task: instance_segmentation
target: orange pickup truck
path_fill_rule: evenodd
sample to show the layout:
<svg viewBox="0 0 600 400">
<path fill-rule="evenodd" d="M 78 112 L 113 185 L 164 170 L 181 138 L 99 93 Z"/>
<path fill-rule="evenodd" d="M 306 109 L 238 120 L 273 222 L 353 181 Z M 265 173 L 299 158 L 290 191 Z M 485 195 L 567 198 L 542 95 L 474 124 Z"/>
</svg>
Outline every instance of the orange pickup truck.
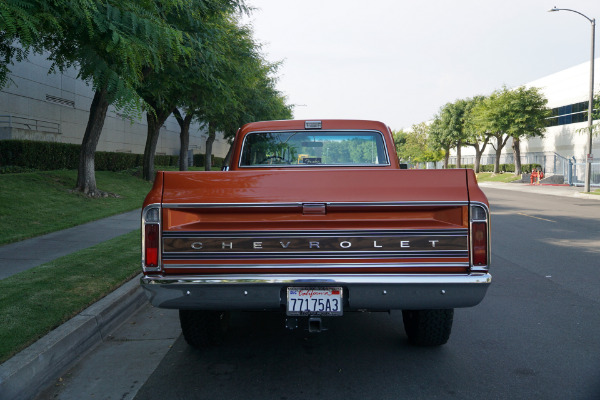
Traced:
<svg viewBox="0 0 600 400">
<path fill-rule="evenodd" d="M 287 328 L 296 328 L 301 321 L 312 332 L 321 331 L 325 318 L 338 317 L 348 312 L 401 310 L 406 333 L 410 342 L 419 345 L 441 345 L 447 342 L 451 331 L 454 308 L 475 306 L 482 300 L 490 283 L 490 217 L 488 201 L 478 186 L 473 170 L 410 170 L 400 169 L 390 129 L 381 122 L 350 120 L 297 121 L 258 122 L 245 125 L 237 132 L 229 165 L 216 172 L 158 172 L 152 189 L 145 199 L 142 215 L 142 284 L 153 306 L 178 310 L 184 339 L 194 347 L 204 346 L 222 340 L 230 311 L 244 310 L 280 312 Z"/>
</svg>

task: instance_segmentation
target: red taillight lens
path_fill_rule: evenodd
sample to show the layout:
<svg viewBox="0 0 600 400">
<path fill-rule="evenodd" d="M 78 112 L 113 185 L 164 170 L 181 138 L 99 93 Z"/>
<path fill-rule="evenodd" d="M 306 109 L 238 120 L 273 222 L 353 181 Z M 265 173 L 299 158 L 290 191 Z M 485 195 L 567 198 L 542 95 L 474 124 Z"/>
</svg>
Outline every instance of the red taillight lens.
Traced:
<svg viewBox="0 0 600 400">
<path fill-rule="evenodd" d="M 145 263 L 146 267 L 154 268 L 158 267 L 158 258 L 159 236 L 159 225 L 155 224 L 145 225 Z"/>
<path fill-rule="evenodd" d="M 487 223 L 485 222 L 472 222 L 472 240 L 473 266 L 484 266 L 488 264 L 488 257 L 487 250 L 488 252 Z"/>
</svg>

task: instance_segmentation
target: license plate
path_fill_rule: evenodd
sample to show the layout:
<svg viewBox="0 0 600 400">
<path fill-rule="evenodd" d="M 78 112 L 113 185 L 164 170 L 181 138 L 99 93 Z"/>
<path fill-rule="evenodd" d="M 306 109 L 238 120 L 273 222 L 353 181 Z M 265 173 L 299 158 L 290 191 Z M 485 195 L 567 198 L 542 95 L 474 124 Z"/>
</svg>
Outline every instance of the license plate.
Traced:
<svg viewBox="0 0 600 400">
<path fill-rule="evenodd" d="M 320 288 L 290 287 L 287 290 L 287 315 L 296 316 L 321 315 L 324 316 L 339 316 L 343 315 L 343 291 L 341 287 Z"/>
</svg>

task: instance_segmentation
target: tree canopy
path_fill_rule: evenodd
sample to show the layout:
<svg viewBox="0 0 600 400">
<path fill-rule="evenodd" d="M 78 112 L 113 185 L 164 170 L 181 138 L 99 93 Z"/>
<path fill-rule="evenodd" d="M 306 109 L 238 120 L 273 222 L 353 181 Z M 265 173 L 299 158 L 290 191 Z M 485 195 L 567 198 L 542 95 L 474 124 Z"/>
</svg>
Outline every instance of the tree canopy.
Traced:
<svg viewBox="0 0 600 400">
<path fill-rule="evenodd" d="M 520 175 L 520 157 L 519 142 L 522 137 L 533 137 L 543 135 L 546 125 L 546 119 L 549 115 L 549 111 L 546 106 L 547 101 L 538 88 L 528 88 L 522 87 L 512 90 L 504 88 L 497 90 L 475 107 L 473 111 L 475 124 L 488 135 L 495 139 L 494 147 L 496 152 L 494 172 L 498 173 L 501 153 L 509 139 L 513 138 L 513 149 L 515 153 L 515 173 Z"/>
<path fill-rule="evenodd" d="M 25 59 L 30 52 L 44 52 L 53 63 L 50 71 L 76 67 L 80 78 L 90 84 L 95 92 L 81 150 L 77 189 L 89 194 L 96 193 L 93 158 L 108 107 L 112 104 L 129 116 L 139 115 L 142 108 L 148 111 L 148 125 L 156 134 L 149 134 L 150 145 L 146 147 L 145 166 L 153 159 L 159 127 L 178 106 L 186 116 L 179 114 L 183 129 L 194 118 L 209 124 L 209 132 L 220 129 L 230 136 L 241 123 L 258 119 L 289 118 L 292 113 L 284 98 L 275 88 L 273 74 L 277 66 L 264 61 L 248 27 L 239 26 L 238 17 L 248 10 L 243 0 L 6 0 L 0 3 L 0 87 L 6 83 L 11 64 Z M 153 178 L 149 167 L 148 179 Z"/>
<path fill-rule="evenodd" d="M 481 156 L 491 139 L 496 153 L 495 172 L 499 172 L 499 164 L 501 152 L 510 139 L 513 139 L 513 148 L 517 174 L 520 174 L 520 153 L 519 146 L 520 138 L 542 136 L 547 125 L 546 120 L 550 113 L 546 106 L 547 101 L 539 89 L 534 87 L 529 88 L 521 87 L 511 90 L 504 87 L 485 97 L 477 95 L 473 98 L 457 100 L 442 107 L 430 127 L 431 137 L 435 147 L 441 148 L 446 152 L 445 167 L 447 167 L 447 159 L 449 151 L 453 148 L 457 148 L 457 166 L 460 167 L 461 147 L 465 145 L 474 147 L 476 153 L 475 170 L 479 169 Z"/>
<path fill-rule="evenodd" d="M 404 162 L 410 163 L 435 162 L 441 160 L 443 156 L 443 151 L 435 147 L 431 137 L 431 126 L 424 123 L 420 123 L 412 126 L 410 131 L 406 132 L 402 130 L 393 132 L 396 149 L 399 159 Z"/>
<path fill-rule="evenodd" d="M 149 74 L 139 93 L 152 107 L 148 116 L 148 138 L 144 161 L 144 177 L 149 180 L 153 177 L 152 160 L 160 127 L 169 114 L 178 108 L 176 114 L 182 129 L 181 138 L 181 158 L 187 151 L 187 145 L 189 138 L 189 123 L 194 119 L 206 125 L 208 129 L 208 136 L 206 146 L 206 168 L 210 170 L 212 146 L 217 130 L 223 132 L 226 137 L 231 137 L 242 124 L 260 119 L 291 118 L 291 109 L 285 103 L 283 96 L 275 89 L 272 74 L 276 66 L 265 61 L 259 51 L 260 46 L 255 42 L 250 28 L 239 24 L 235 14 L 225 9 L 203 17 L 202 24 L 193 24 L 188 27 L 190 36 L 193 40 L 190 44 L 198 56 L 187 62 L 174 62 L 165 66 L 164 70 Z"/>
</svg>

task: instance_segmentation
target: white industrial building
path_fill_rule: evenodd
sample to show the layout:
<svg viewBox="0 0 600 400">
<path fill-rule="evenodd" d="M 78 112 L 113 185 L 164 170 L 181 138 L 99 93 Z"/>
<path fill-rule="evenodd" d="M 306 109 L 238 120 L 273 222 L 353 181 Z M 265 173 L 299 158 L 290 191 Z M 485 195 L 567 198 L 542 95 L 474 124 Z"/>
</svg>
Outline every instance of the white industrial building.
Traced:
<svg viewBox="0 0 600 400">
<path fill-rule="evenodd" d="M 85 130 L 94 93 L 92 87 L 85 82 L 77 78 L 77 70 L 73 68 L 63 73 L 48 73 L 51 63 L 42 55 L 32 54 L 27 60 L 11 66 L 8 83 L 0 92 L 0 139 L 22 139 L 81 144 Z M 97 151 L 123 152 L 143 154 L 147 135 L 147 126 L 145 114 L 131 120 L 111 106 L 108 111 L 100 140 L 97 147 Z M 180 141 L 179 137 L 180 127 L 172 115 L 161 128 L 156 154 L 179 155 Z M 205 153 L 206 129 L 195 123 L 190 128 L 189 150 L 194 154 Z M 213 146 L 213 155 L 224 157 L 230 145 L 218 134 Z"/>
<path fill-rule="evenodd" d="M 547 129 L 543 138 L 534 138 L 522 142 L 521 148 L 525 153 L 546 152 L 555 152 L 560 155 L 567 158 L 575 157 L 578 161 L 586 161 L 588 133 L 581 133 L 577 131 L 587 127 L 590 77 L 590 61 L 528 83 L 524 86 L 540 88 L 548 100 L 548 106 L 554 112 L 549 120 L 550 125 Z M 596 58 L 595 63 L 595 76 L 594 93 L 598 94 L 600 90 L 600 58 Z M 597 134 L 593 139 L 593 153 L 600 162 L 600 138 Z"/>
<path fill-rule="evenodd" d="M 590 61 L 583 63 L 525 84 L 524 86 L 540 88 L 542 92 L 548 100 L 548 107 L 552 109 L 552 116 L 549 120 L 549 126 L 546 130 L 544 137 L 539 137 L 521 140 L 522 163 L 537 163 L 543 166 L 546 172 L 550 174 L 566 175 L 571 167 L 574 183 L 579 183 L 583 178 L 583 165 L 586 161 L 588 134 L 580 131 L 586 128 L 588 119 L 587 107 L 589 101 Z M 593 170 L 600 175 L 600 135 L 596 134 L 593 138 L 592 147 L 592 153 L 594 160 Z M 482 157 L 482 164 L 493 164 L 495 160 L 494 140 L 493 138 Z M 501 163 L 513 163 L 512 140 L 508 141 L 502 152 Z M 462 164 L 473 164 L 475 153 L 473 147 L 462 147 Z M 600 93 L 600 58 L 595 58 L 595 74 L 594 94 Z M 452 152 L 450 159 L 451 164 L 456 164 L 456 153 Z M 594 123 L 600 122 L 594 119 Z"/>
</svg>

